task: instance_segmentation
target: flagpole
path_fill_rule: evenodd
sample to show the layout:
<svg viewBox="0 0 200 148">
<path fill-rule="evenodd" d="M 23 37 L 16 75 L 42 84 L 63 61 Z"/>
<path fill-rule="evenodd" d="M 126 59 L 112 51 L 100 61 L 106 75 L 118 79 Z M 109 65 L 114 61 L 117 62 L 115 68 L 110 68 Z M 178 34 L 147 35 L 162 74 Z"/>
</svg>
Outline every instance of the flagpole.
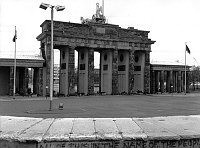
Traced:
<svg viewBox="0 0 200 148">
<path fill-rule="evenodd" d="M 14 78 L 13 91 L 13 99 L 15 99 L 16 87 L 16 25 L 15 27 L 15 37 L 14 35 L 15 41 L 15 45 L 14 58 Z"/>
<path fill-rule="evenodd" d="M 184 88 L 185 92 L 185 96 L 186 94 L 186 47 L 187 43 L 185 41 L 185 90 Z"/>
</svg>

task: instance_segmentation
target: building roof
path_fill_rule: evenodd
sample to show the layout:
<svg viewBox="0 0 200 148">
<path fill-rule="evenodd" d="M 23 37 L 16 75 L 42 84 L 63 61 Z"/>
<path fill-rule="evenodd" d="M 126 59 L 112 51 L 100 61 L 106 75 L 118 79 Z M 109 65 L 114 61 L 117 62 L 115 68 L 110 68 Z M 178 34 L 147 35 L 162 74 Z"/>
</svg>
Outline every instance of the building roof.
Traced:
<svg viewBox="0 0 200 148">
<path fill-rule="evenodd" d="M 38 55 L 16 55 L 16 63 L 17 67 L 43 67 L 44 59 L 43 60 L 42 56 Z M 10 54 L 0 54 L 0 66 L 14 66 L 14 55 Z"/>
<path fill-rule="evenodd" d="M 158 71 L 162 70 L 171 71 L 171 70 L 178 71 L 184 71 L 185 69 L 185 64 L 184 64 L 179 61 L 173 61 L 175 62 L 171 61 L 153 61 L 153 60 L 149 63 L 151 63 L 151 66 L 152 70 L 160 70 Z M 187 71 L 189 71 L 190 66 L 187 65 L 186 68 Z"/>
<path fill-rule="evenodd" d="M 185 64 L 179 61 L 153 61 L 153 59 L 150 63 L 153 65 L 175 65 L 184 66 Z"/>
<path fill-rule="evenodd" d="M 42 56 L 38 55 L 16 55 L 16 59 L 26 59 L 35 60 L 39 60 L 43 61 L 44 59 L 43 60 Z M 14 59 L 14 55 L 12 54 L 0 54 L 0 59 Z"/>
</svg>

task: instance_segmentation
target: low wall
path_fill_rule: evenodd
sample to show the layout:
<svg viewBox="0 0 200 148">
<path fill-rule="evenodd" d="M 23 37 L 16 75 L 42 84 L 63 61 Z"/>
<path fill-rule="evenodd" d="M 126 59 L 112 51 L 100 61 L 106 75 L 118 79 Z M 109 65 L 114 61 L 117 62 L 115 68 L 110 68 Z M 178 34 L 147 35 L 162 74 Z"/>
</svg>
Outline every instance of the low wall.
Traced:
<svg viewBox="0 0 200 148">
<path fill-rule="evenodd" d="M 173 116 L 165 117 L 143 118 L 70 118 L 45 118 L 47 119 L 39 118 L 13 117 L 8 116 L 0 116 L 0 148 L 189 148 L 200 148 L 200 116 Z"/>
</svg>

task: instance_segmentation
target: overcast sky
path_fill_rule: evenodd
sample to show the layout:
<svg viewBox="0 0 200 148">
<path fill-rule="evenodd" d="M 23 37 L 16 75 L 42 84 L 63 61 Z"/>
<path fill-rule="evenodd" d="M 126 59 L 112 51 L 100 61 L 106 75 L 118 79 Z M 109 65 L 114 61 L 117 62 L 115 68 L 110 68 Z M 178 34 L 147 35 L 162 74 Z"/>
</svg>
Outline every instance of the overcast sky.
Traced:
<svg viewBox="0 0 200 148">
<path fill-rule="evenodd" d="M 152 45 L 151 60 L 158 61 L 174 61 L 178 60 L 184 63 L 184 59 L 185 41 L 189 47 L 192 54 L 187 54 L 187 62 L 191 65 L 197 64 L 200 65 L 200 0 L 104 0 L 105 9 L 104 9 L 106 18 L 108 19 L 108 23 L 116 24 L 123 28 L 132 27 L 137 29 L 150 31 L 149 36 L 153 40 L 157 42 Z M 17 26 L 17 54 L 38 54 L 40 45 L 36 38 L 41 32 L 40 24 L 45 20 L 50 18 L 50 9 L 44 10 L 39 8 L 40 2 L 48 3 L 54 5 L 63 5 L 67 8 L 63 11 L 57 12 L 54 13 L 54 20 L 80 23 L 80 17 L 91 18 L 96 9 L 96 4 L 98 1 L 102 5 L 102 0 L 0 0 L 0 54 L 9 54 L 14 52 L 14 44 L 12 41 L 14 34 L 14 26 Z M 194 57 L 197 61 L 195 63 Z"/>
</svg>

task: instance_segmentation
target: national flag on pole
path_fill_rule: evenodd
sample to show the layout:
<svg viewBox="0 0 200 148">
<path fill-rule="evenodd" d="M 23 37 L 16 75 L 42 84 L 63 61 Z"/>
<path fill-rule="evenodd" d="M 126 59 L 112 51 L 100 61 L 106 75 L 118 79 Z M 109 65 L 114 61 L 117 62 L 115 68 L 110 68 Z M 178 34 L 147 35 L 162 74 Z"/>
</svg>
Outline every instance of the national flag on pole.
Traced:
<svg viewBox="0 0 200 148">
<path fill-rule="evenodd" d="M 17 36 L 17 31 L 15 29 L 15 34 L 13 38 L 13 42 L 16 42 Z"/>
<path fill-rule="evenodd" d="M 190 55 L 190 50 L 186 44 L 186 50 Z"/>
</svg>

